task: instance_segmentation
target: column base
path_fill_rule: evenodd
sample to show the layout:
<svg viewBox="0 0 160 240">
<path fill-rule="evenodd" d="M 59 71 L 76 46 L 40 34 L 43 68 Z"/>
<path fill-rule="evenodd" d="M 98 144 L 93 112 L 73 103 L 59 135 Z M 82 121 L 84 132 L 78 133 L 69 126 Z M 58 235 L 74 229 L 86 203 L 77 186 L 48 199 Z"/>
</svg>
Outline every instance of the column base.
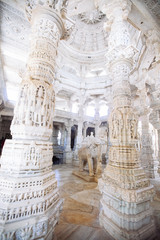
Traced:
<svg viewBox="0 0 160 240">
<path fill-rule="evenodd" d="M 45 214 L 40 214 L 37 216 L 33 217 L 29 217 L 23 220 L 22 218 L 20 222 L 12 221 L 4 223 L 1 222 L 0 227 L 0 235 L 2 239 L 9 240 L 15 239 L 19 240 L 24 239 L 30 240 L 28 239 L 37 239 L 52 240 L 53 238 L 53 234 L 54 230 L 59 218 L 59 209 L 61 208 L 62 204 L 62 200 L 59 200 L 54 206 L 47 210 Z"/>
<path fill-rule="evenodd" d="M 103 210 L 102 210 L 99 217 L 100 225 L 104 227 L 105 229 L 114 239 L 119 240 L 148 240 L 146 239 L 151 240 L 155 239 L 156 235 L 155 231 L 154 222 L 152 221 L 148 224 L 144 226 L 137 230 L 131 230 L 127 231 L 127 230 L 123 228 L 123 229 L 118 226 L 109 218 L 104 214 Z"/>
<path fill-rule="evenodd" d="M 106 169 L 105 169 L 101 179 L 100 178 L 98 182 L 100 190 L 102 194 L 101 204 L 102 208 L 100 215 L 100 223 L 109 233 L 114 239 L 119 240 L 147 240 L 155 239 L 156 234 L 156 230 L 153 219 L 153 215 L 151 207 L 151 201 L 154 195 L 154 189 L 147 178 L 142 168 L 127 169 L 123 168 L 118 168 L 111 165 L 107 165 Z"/>
<path fill-rule="evenodd" d="M 64 162 L 67 164 L 72 164 L 72 158 L 73 152 L 71 151 L 67 151 L 67 149 L 64 153 Z"/>
<path fill-rule="evenodd" d="M 0 239 L 11 240 L 15 239 L 19 240 L 23 239 L 27 240 L 32 239 L 51 239 L 50 235 L 53 235 L 54 227 L 58 221 L 59 214 L 63 201 L 60 199 L 54 172 L 52 170 L 52 153 L 53 151 L 51 142 L 40 141 L 16 140 L 6 140 L 2 155 L 2 165 L 0 171 L 0 236 L 3 236 Z"/>
</svg>

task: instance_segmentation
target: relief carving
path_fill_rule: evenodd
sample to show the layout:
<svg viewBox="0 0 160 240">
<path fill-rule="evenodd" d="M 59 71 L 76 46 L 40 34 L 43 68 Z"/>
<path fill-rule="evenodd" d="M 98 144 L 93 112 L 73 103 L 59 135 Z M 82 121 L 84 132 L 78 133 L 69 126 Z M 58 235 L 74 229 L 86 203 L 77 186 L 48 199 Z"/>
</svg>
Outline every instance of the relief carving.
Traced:
<svg viewBox="0 0 160 240">
<path fill-rule="evenodd" d="M 111 138 L 114 139 L 119 139 L 121 136 L 122 134 L 123 124 L 124 126 L 122 114 L 119 110 L 114 110 L 112 113 L 110 122 L 111 128 Z"/>
</svg>

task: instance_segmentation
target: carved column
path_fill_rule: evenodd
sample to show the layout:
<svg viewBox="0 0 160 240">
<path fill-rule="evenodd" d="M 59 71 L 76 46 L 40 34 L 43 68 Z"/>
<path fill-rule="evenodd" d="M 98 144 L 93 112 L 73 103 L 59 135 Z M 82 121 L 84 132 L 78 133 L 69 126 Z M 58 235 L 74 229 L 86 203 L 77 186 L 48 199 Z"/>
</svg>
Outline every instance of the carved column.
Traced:
<svg viewBox="0 0 160 240">
<path fill-rule="evenodd" d="M 148 70 L 148 74 L 149 78 L 151 78 L 155 85 L 151 93 L 151 102 L 150 106 L 152 110 L 151 115 L 150 113 L 149 119 L 152 124 L 157 131 L 159 136 L 160 126 L 160 76 L 160 42 L 159 33 L 154 29 L 150 29 L 147 33 L 147 38 L 146 43 L 150 58 L 149 57 L 150 63 L 149 61 L 150 66 Z M 160 175 L 160 157 L 157 158 L 159 158 L 158 172 Z M 160 146 L 159 148 L 159 153 L 160 151 Z M 160 152 L 159 155 L 160 156 Z"/>
<path fill-rule="evenodd" d="M 83 103 L 82 105 L 80 105 L 78 113 L 78 121 L 79 119 L 78 123 L 78 127 L 77 140 L 77 147 L 78 149 L 81 145 L 81 143 L 83 139 L 83 132 L 82 134 L 83 127 L 84 113 L 83 104 L 84 104 L 84 99 L 86 98 L 82 98 L 80 99 L 81 103 Z"/>
<path fill-rule="evenodd" d="M 83 122 L 81 118 L 80 118 L 78 123 L 78 127 L 76 140 L 75 145 L 76 143 L 75 148 L 73 154 L 73 165 L 75 166 L 79 166 L 78 151 L 81 146 L 81 145 L 83 138 L 82 132 L 83 126 Z"/>
<path fill-rule="evenodd" d="M 72 163 L 72 157 L 71 142 L 71 123 L 70 121 L 67 127 L 66 126 L 67 130 L 67 139 L 66 143 L 65 156 L 65 162 L 68 164 Z"/>
<path fill-rule="evenodd" d="M 80 147 L 81 143 L 83 139 L 82 131 L 83 127 L 83 121 L 82 120 L 78 122 L 78 127 L 77 140 L 77 148 Z"/>
<path fill-rule="evenodd" d="M 61 127 L 61 142 L 60 143 L 62 147 L 64 147 L 65 135 L 65 127 L 64 123 Z"/>
<path fill-rule="evenodd" d="M 148 178 L 155 178 L 154 167 L 153 151 L 152 146 L 152 133 L 150 132 L 149 123 L 149 115 L 146 113 L 145 115 L 141 116 L 142 128 L 142 132 L 141 141 L 142 147 L 140 155 L 141 162 L 144 169 Z"/>
<path fill-rule="evenodd" d="M 159 97 L 157 101 L 156 102 L 157 97 L 156 99 L 154 95 L 154 99 L 153 97 L 151 107 L 153 109 L 149 117 L 149 119 L 152 124 L 157 131 L 158 135 L 158 149 L 159 147 L 158 152 L 158 169 L 157 171 L 160 176 L 160 113 L 159 106 L 160 102 Z M 152 94 L 154 94 L 159 96 L 159 91 L 160 89 L 159 89 Z"/>
<path fill-rule="evenodd" d="M 55 175 L 52 170 L 52 154 L 53 156 L 52 144 L 49 140 L 52 133 L 53 111 L 54 111 L 55 97 L 53 85 L 54 85 L 54 67 L 58 43 L 64 31 L 63 23 L 59 14 L 51 3 L 48 7 L 47 2 L 43 6 L 39 5 L 34 5 L 34 1 L 30 3 L 28 0 L 29 17 L 31 20 L 32 31 L 30 52 L 25 76 L 22 82 L 18 101 L 15 108 L 11 129 L 13 140 L 6 140 L 2 155 L 0 178 L 0 234 L 3 239 L 52 239 L 54 228 L 58 220 L 59 212 L 62 202 L 59 197 Z"/>
<path fill-rule="evenodd" d="M 57 147 L 58 143 L 58 136 L 59 130 L 58 126 L 53 124 L 53 130 L 52 139 L 53 145 L 56 145 Z"/>
<path fill-rule="evenodd" d="M 95 99 L 95 117 L 94 115 L 95 123 L 95 137 L 99 137 L 99 128 L 101 123 L 100 119 L 99 108 L 99 102 L 100 100 L 97 96 Z"/>
<path fill-rule="evenodd" d="M 111 29 L 108 41 L 108 47 L 109 51 L 107 54 L 109 67 L 112 75 L 113 81 L 112 89 L 113 93 L 113 109 L 110 116 L 109 123 L 110 140 L 112 145 L 109 151 L 109 162 L 99 182 L 99 188 L 102 193 L 100 219 L 100 224 L 112 235 L 114 239 L 146 239 L 154 237 L 155 228 L 152 218 L 150 204 L 154 190 L 141 167 L 138 153 L 135 145 L 137 142 L 137 127 L 138 121 L 137 116 L 131 105 L 131 94 L 129 80 L 129 75 L 132 68 L 132 59 L 136 51 L 131 44 L 127 18 L 128 14 L 131 9 L 131 2 L 127 0 L 120 0 L 107 1 L 103 1 L 101 10 L 105 10 L 108 19 Z"/>
</svg>

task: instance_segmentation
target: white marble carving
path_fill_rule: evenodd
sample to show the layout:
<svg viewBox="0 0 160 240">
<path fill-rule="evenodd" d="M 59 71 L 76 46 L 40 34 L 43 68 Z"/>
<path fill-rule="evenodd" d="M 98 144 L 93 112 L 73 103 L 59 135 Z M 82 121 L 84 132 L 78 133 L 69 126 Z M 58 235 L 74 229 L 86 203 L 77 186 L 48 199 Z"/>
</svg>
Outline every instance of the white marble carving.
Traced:
<svg viewBox="0 0 160 240">
<path fill-rule="evenodd" d="M 18 101 L 15 108 L 11 129 L 13 139 L 6 141 L 3 150 L 1 159 L 0 196 L 0 231 L 1 239 L 52 239 L 54 228 L 58 220 L 60 210 L 62 203 L 58 193 L 57 184 L 54 173 L 52 171 L 52 159 L 53 151 L 52 144 L 49 140 L 52 133 L 53 116 L 55 101 L 55 95 L 53 85 L 55 60 L 58 43 L 63 33 L 64 27 L 60 15 L 53 9 L 34 5 L 35 8 L 32 17 L 32 32 L 30 53 L 25 74 L 21 86 Z"/>
<path fill-rule="evenodd" d="M 138 140 L 137 126 L 138 124 L 138 118 L 131 105 L 131 93 L 129 81 L 129 75 L 133 65 L 133 58 L 137 51 L 135 47 L 131 45 L 131 40 L 128 28 L 127 17 L 131 9 L 131 1 L 127 0 L 102 1 L 101 3 L 109 21 L 107 29 L 110 29 L 109 42 L 109 56 L 107 59 L 113 79 L 113 83 L 112 87 L 113 91 L 113 110 L 110 116 L 109 124 L 110 138 L 112 145 L 109 151 L 109 163 L 104 171 L 102 175 L 102 179 L 99 180 L 99 187 L 102 194 L 101 204 L 102 208 L 100 215 L 100 223 L 116 240 L 123 239 L 151 239 L 155 237 L 155 229 L 152 217 L 152 212 L 150 206 L 150 202 L 153 196 L 154 190 L 140 165 L 139 155 L 135 146 Z"/>
<path fill-rule="evenodd" d="M 82 172 L 86 164 L 87 162 L 88 164 L 89 172 L 89 176 L 92 176 L 100 174 L 102 171 L 102 145 L 103 145 L 105 141 L 100 139 L 93 136 L 93 132 L 91 135 L 92 136 L 88 136 L 82 141 L 81 146 L 78 151 L 79 165 L 79 171 Z"/>
</svg>

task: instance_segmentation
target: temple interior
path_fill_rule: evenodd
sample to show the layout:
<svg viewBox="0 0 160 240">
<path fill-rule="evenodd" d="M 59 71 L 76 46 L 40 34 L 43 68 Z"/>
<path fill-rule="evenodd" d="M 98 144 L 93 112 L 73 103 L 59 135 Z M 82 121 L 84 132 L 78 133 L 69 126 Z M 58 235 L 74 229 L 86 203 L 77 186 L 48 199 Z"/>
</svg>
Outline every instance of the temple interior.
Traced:
<svg viewBox="0 0 160 240">
<path fill-rule="evenodd" d="M 59 240 L 142 240 L 160 239 L 160 0 L 155 0 L 0 0 L 0 240 L 28 240 L 32 239 Z"/>
</svg>

